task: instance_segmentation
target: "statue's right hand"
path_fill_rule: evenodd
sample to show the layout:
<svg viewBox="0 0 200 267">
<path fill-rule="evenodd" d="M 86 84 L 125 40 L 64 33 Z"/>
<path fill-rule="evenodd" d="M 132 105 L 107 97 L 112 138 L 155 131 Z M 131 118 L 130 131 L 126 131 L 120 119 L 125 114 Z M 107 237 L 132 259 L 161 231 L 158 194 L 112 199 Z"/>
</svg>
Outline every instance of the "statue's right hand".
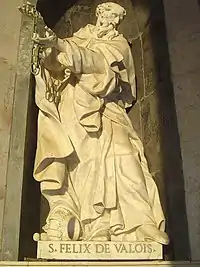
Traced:
<svg viewBox="0 0 200 267">
<path fill-rule="evenodd" d="M 32 40 L 36 43 L 43 46 L 48 48 L 55 47 L 57 42 L 57 38 L 56 35 L 52 35 L 47 37 L 40 37 L 39 34 L 35 33 L 34 33 L 32 37 Z"/>
</svg>

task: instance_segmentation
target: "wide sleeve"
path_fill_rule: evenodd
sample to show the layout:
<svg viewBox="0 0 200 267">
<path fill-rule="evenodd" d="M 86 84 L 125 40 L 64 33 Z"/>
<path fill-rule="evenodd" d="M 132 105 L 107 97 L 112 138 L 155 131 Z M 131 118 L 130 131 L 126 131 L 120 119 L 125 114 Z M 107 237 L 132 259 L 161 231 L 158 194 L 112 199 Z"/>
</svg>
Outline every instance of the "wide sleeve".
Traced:
<svg viewBox="0 0 200 267">
<path fill-rule="evenodd" d="M 71 40 L 67 39 L 63 42 L 65 42 L 66 51 L 58 54 L 57 57 L 58 62 L 60 62 L 62 66 L 64 66 L 72 71 L 73 73 L 78 74 L 92 74 L 96 73 L 99 74 L 104 73 L 105 67 L 105 62 L 103 54 L 99 51 L 93 51 L 87 48 L 79 46 L 74 42 Z"/>
</svg>

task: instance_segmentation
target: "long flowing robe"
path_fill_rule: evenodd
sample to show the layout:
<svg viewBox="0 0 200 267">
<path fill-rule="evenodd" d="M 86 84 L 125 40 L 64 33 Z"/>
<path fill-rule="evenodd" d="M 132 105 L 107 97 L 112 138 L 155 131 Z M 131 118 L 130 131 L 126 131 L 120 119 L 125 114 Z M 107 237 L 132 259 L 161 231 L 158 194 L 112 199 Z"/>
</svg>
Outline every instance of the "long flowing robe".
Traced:
<svg viewBox="0 0 200 267">
<path fill-rule="evenodd" d="M 126 113 L 126 108 L 131 105 L 136 96 L 134 64 L 129 46 L 126 40 L 120 35 L 110 38 L 106 36 L 102 38 L 95 37 L 94 26 L 88 25 L 80 30 L 71 38 L 65 40 L 66 52 L 57 53 L 46 58 L 42 67 L 40 75 L 36 76 L 36 102 L 39 108 L 38 127 L 38 142 L 35 163 L 34 176 L 37 181 L 41 182 L 41 191 L 49 202 L 50 212 L 57 207 L 63 207 L 72 213 L 80 222 L 83 228 L 85 240 L 89 240 L 101 231 L 109 229 L 112 240 L 134 240 L 134 232 L 140 225 L 154 225 L 159 229 L 164 230 L 164 218 L 156 185 L 149 171 L 143 150 L 143 146 Z M 58 106 L 45 98 L 46 85 L 45 81 L 53 77 L 60 80 L 64 73 L 72 73 L 65 80 L 61 95 L 61 100 Z"/>
</svg>

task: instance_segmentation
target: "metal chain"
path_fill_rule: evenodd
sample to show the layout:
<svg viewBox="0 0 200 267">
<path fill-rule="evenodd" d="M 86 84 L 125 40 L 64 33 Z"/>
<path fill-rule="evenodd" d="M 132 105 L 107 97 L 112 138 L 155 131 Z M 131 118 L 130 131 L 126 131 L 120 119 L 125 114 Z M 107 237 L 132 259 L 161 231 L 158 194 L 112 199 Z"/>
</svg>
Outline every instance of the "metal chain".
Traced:
<svg viewBox="0 0 200 267">
<path fill-rule="evenodd" d="M 68 79 L 70 75 L 69 70 L 65 69 L 65 77 L 63 81 L 61 81 L 54 79 L 51 75 L 47 81 L 46 76 L 45 74 L 45 77 L 46 91 L 45 96 L 48 101 L 57 105 L 59 104 L 61 97 L 62 86 L 67 79 Z M 44 21 L 41 15 L 37 10 L 35 6 L 29 2 L 28 2 L 19 7 L 18 6 L 19 11 L 23 14 L 33 19 L 34 23 L 33 35 L 37 35 L 37 28 L 40 20 L 44 26 L 45 32 L 45 34 L 49 36 L 53 36 L 57 38 L 56 34 L 49 28 L 45 25 Z M 32 50 L 32 54 L 31 71 L 34 76 L 36 76 L 39 74 L 41 67 L 40 68 L 42 55 L 45 54 L 45 48 L 42 46 L 38 44 L 34 43 L 33 46 Z M 83 5 L 74 5 L 73 7 L 68 10 L 66 14 L 65 21 L 68 25 L 68 30 L 67 34 L 68 36 L 72 35 L 73 31 L 72 22 L 72 17 L 74 13 L 79 12 L 87 12 L 90 7 Z"/>
</svg>

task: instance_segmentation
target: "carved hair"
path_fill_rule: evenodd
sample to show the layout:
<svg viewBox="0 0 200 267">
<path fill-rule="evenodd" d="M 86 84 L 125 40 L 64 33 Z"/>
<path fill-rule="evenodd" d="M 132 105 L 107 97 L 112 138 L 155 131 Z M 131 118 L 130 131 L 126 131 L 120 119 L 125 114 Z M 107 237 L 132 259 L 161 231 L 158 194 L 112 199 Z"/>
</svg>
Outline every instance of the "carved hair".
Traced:
<svg viewBox="0 0 200 267">
<path fill-rule="evenodd" d="M 97 6 L 96 12 L 96 15 L 97 17 L 101 15 L 105 12 L 107 11 L 111 11 L 113 14 L 117 14 L 119 17 L 120 21 L 123 20 L 123 19 L 126 14 L 126 10 L 118 4 L 111 2 L 108 2 L 100 4 Z"/>
</svg>

